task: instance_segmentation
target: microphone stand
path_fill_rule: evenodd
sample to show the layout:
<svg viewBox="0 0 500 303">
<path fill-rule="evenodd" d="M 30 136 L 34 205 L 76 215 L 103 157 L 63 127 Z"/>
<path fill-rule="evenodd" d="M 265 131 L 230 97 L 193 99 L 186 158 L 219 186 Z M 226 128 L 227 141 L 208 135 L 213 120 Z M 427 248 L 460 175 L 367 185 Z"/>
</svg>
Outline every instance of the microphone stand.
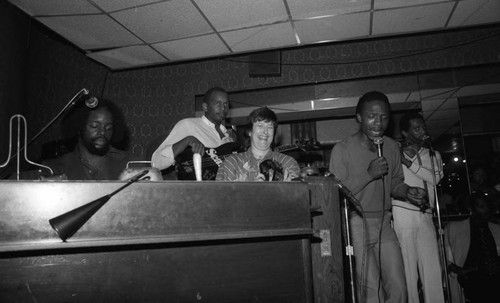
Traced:
<svg viewBox="0 0 500 303">
<path fill-rule="evenodd" d="M 382 199 L 382 208 L 381 210 L 382 214 L 380 223 L 380 227 L 378 233 L 378 239 L 379 243 L 378 250 L 379 263 L 378 261 L 379 269 L 378 290 L 378 294 L 380 292 L 382 279 L 382 270 L 381 259 L 382 261 L 381 255 L 382 253 L 381 248 L 382 234 L 383 226 L 385 218 L 384 219 L 385 213 L 385 201 L 386 197 L 385 182 L 385 175 L 382 175 L 381 178 L 383 194 Z M 377 148 L 377 154 L 379 158 L 383 157 L 383 150 L 382 146 L 383 144 L 383 137 L 374 137 L 373 142 Z"/>
<path fill-rule="evenodd" d="M 444 233 L 442 226 L 439 201 L 437 190 L 436 170 L 434 162 L 435 158 L 437 160 L 434 150 L 432 146 L 428 141 L 429 155 L 430 155 L 431 167 L 433 178 L 434 188 L 435 206 L 437 218 L 438 226 L 439 245 L 441 253 L 441 261 L 443 265 L 443 272 L 445 285 L 446 289 L 447 301 L 451 303 L 451 293 L 448 274 L 446 252 L 445 248 Z"/>
<path fill-rule="evenodd" d="M 24 144 L 26 147 L 27 135 L 27 123 L 25 117 L 21 115 L 17 114 L 18 115 L 14 115 L 10 118 L 9 129 L 9 147 L 8 156 L 6 162 L 2 164 L 0 164 L 0 168 L 4 167 L 8 165 L 11 159 L 13 130 L 12 129 L 14 119 L 18 118 L 17 119 L 17 148 L 16 157 L 22 151 L 20 143 L 21 143 L 21 122 L 23 122 L 24 130 Z M 27 157 L 27 151 L 28 150 L 24 149 L 24 158 L 27 163 L 49 170 L 53 175 L 53 172 L 51 168 L 47 166 L 30 161 Z M 20 172 L 20 159 L 18 156 L 16 159 L 17 166 L 16 169 L 16 178 L 19 182 Z"/>
<path fill-rule="evenodd" d="M 41 130 L 19 149 L 18 150 L 12 157 L 17 157 L 21 151 L 25 150 L 30 144 L 31 144 L 42 134 L 56 121 L 66 112 L 72 107 L 73 107 L 82 95 L 88 95 L 89 91 L 85 88 L 81 90 L 75 95 L 73 97 L 62 109 L 55 117 L 44 126 Z M 7 171 L 7 167 L 1 174 L 0 179 L 3 179 L 4 175 Z"/>
<path fill-rule="evenodd" d="M 344 202 L 344 216 L 346 232 L 346 254 L 348 257 L 349 268 L 350 278 L 350 283 L 351 295 L 352 303 L 356 303 L 356 296 L 354 282 L 354 274 L 353 263 L 352 259 L 354 254 L 353 246 L 351 244 L 349 224 L 349 219 L 348 202 L 346 197 L 344 196 L 343 200 Z"/>
<path fill-rule="evenodd" d="M 333 177 L 339 187 L 339 190 L 343 193 L 344 211 L 344 216 L 346 235 L 345 233 L 346 243 L 346 254 L 348 257 L 351 295 L 352 303 L 357 303 L 356 299 L 355 284 L 354 285 L 355 278 L 352 259 L 354 254 L 354 250 L 351 244 L 350 228 L 349 221 L 349 208 L 348 197 L 355 206 L 355 211 L 359 213 L 362 217 L 362 208 L 360 202 L 355 198 L 350 190 L 346 188 L 338 178 L 331 172 L 327 172 L 324 177 Z"/>
</svg>

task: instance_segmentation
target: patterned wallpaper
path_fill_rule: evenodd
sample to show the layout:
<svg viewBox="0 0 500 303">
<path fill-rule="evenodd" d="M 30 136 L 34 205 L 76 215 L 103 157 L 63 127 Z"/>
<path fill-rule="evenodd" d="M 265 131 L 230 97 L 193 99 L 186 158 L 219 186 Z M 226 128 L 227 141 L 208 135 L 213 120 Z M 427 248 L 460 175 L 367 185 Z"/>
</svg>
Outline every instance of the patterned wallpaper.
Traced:
<svg viewBox="0 0 500 303">
<path fill-rule="evenodd" d="M 29 106 L 26 112 L 32 130 L 38 130 L 53 117 L 71 97 L 84 87 L 101 96 L 119 104 L 125 115 L 131 134 L 130 151 L 134 159 L 142 159 L 155 140 L 166 135 L 179 119 L 194 116 L 194 104 L 195 96 L 203 93 L 212 86 L 221 86 L 232 92 L 299 85 L 351 80 L 397 74 L 480 65 L 500 62 L 500 25 L 466 30 L 434 33 L 403 37 L 329 44 L 282 50 L 282 72 L 280 77 L 255 78 L 248 75 L 247 56 L 223 58 L 113 72 L 90 60 L 69 45 L 53 40 L 41 32 L 33 30 L 30 38 L 31 50 L 29 78 L 27 88 Z M 33 147 L 35 153 L 41 143 L 57 139 L 59 135 L 54 127 Z"/>
</svg>

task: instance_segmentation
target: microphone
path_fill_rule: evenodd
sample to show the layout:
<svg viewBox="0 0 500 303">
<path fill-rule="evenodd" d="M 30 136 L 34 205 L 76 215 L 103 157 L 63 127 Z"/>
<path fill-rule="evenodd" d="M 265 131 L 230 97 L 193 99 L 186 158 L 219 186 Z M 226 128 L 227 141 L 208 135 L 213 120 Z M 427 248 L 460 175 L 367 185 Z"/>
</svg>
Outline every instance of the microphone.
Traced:
<svg viewBox="0 0 500 303">
<path fill-rule="evenodd" d="M 99 102 L 97 98 L 93 96 L 89 98 L 86 98 L 85 100 L 85 104 L 87 107 L 92 109 L 93 108 L 97 107 L 97 106 Z"/>
<path fill-rule="evenodd" d="M 17 157 L 19 152 L 23 151 L 25 149 L 29 146 L 64 114 L 70 110 L 71 108 L 75 106 L 77 102 L 81 102 L 81 99 L 84 99 L 85 105 L 90 108 L 95 108 L 98 104 L 98 99 L 95 97 L 89 95 L 89 89 L 83 88 L 69 100 L 69 101 L 52 120 L 51 120 L 35 135 L 18 150 L 18 153 L 12 156 L 12 158 Z M 8 167 L 2 171 L 0 171 L 0 178 L 4 178 L 4 175 L 8 173 Z"/>
<path fill-rule="evenodd" d="M 431 143 L 431 137 L 428 135 L 424 135 L 423 137 L 422 135 L 421 141 L 423 144 L 423 146 L 427 147 L 429 150 L 431 156 L 434 156 L 434 150 Z"/>
<path fill-rule="evenodd" d="M 431 138 L 429 135 L 423 135 L 421 139 L 422 142 L 425 142 L 430 144 Z"/>
<path fill-rule="evenodd" d="M 91 96 L 86 88 L 83 88 L 81 92 L 82 92 L 83 97 L 79 98 L 82 99 L 84 99 L 85 104 L 87 107 L 92 109 L 93 108 L 97 107 L 98 103 L 99 103 L 98 99 L 94 96 Z"/>
<path fill-rule="evenodd" d="M 382 137 L 375 137 L 373 140 L 374 144 L 378 147 L 377 148 L 378 157 L 382 157 L 383 155 L 382 151 L 383 139 Z"/>
<path fill-rule="evenodd" d="M 201 155 L 198 153 L 194 153 L 193 156 L 193 163 L 195 172 L 196 180 L 197 181 L 202 181 L 202 162 Z"/>
</svg>

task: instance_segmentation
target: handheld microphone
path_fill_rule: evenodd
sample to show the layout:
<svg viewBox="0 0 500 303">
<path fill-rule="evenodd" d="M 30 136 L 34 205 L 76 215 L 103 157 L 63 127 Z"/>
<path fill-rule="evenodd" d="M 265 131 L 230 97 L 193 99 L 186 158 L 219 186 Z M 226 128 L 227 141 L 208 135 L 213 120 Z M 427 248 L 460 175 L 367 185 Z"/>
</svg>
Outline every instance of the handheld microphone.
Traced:
<svg viewBox="0 0 500 303">
<path fill-rule="evenodd" d="M 193 163 L 195 172 L 196 180 L 197 181 L 202 181 L 202 162 L 201 155 L 198 153 L 194 153 L 193 156 Z"/>
<path fill-rule="evenodd" d="M 378 157 L 382 157 L 383 155 L 382 151 L 383 139 L 382 137 L 375 137 L 373 140 L 374 144 L 378 147 L 377 148 Z"/>
</svg>

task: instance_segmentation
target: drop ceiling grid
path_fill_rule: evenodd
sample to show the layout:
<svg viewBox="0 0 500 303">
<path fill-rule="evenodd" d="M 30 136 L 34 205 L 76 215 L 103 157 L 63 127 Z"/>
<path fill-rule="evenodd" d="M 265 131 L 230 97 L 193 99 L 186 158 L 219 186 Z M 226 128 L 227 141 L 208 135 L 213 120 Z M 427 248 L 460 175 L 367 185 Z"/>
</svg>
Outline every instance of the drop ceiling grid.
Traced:
<svg viewBox="0 0 500 303">
<path fill-rule="evenodd" d="M 137 7 L 143 6 L 149 4 L 160 2 L 159 0 L 88 0 L 95 3 L 96 4 L 106 12 L 110 13 L 119 10 Z"/>
<path fill-rule="evenodd" d="M 232 54 L 266 50 L 325 42 L 422 32 L 441 29 L 500 22 L 500 0 L 306 0 L 108 0 L 8 0 L 87 53 L 94 51 L 97 57 L 101 49 L 115 48 L 117 56 L 123 51 L 129 56 L 131 65 L 134 50 L 147 49 L 148 45 L 152 46 L 147 52 L 153 50 L 158 51 L 151 61 L 156 61 L 158 55 L 170 54 L 170 58 L 162 58 L 162 62 L 187 60 Z M 139 50 L 138 57 L 144 56 Z M 141 45 L 146 48 L 134 47 Z"/>
<path fill-rule="evenodd" d="M 450 20 L 449 25 L 453 27 L 460 26 L 467 26 L 488 23 L 496 22 L 500 21 L 500 0 L 469 0 L 465 1 L 460 1 L 457 6 Z"/>
<path fill-rule="evenodd" d="M 141 7 L 120 11 L 110 15 L 126 27 L 132 32 L 147 43 L 156 43 L 175 39 L 179 39 L 207 34 L 213 32 L 210 26 L 196 8 L 188 1 L 167 1 Z"/>
<path fill-rule="evenodd" d="M 400 8 L 414 6 L 424 6 L 429 4 L 433 4 L 445 2 L 457 2 L 457 0 L 403 0 L 374 0 L 374 9 L 376 10 L 396 8 Z"/>
<path fill-rule="evenodd" d="M 293 27 L 291 26 L 290 22 L 283 23 L 263 26 L 221 33 L 222 37 L 234 52 L 239 52 L 256 51 L 264 49 L 272 49 L 282 47 L 288 47 L 296 45 Z"/>
<path fill-rule="evenodd" d="M 37 19 L 44 24 L 82 49 L 87 50 L 107 48 L 141 44 L 142 42 L 119 24 L 107 16 L 101 15 L 60 16 L 56 17 L 41 17 Z"/>
<path fill-rule="evenodd" d="M 230 53 L 225 44 L 220 40 L 219 35 L 213 34 L 186 39 L 181 39 L 172 41 L 168 41 L 155 44 L 152 45 L 155 49 L 170 60 L 179 60 L 194 59 L 222 55 Z"/>
<path fill-rule="evenodd" d="M 329 41 L 337 41 L 369 36 L 369 28 L 370 16 L 369 12 L 363 12 L 354 14 L 333 16 L 327 18 L 311 19 L 295 21 L 294 24 L 301 42 L 305 44 Z"/>
<path fill-rule="evenodd" d="M 149 46 L 143 45 L 138 45 L 136 46 L 132 46 L 92 53 L 87 54 L 87 56 L 113 69 L 121 69 L 133 67 L 164 63 L 169 62 Z"/>
<path fill-rule="evenodd" d="M 65 15 L 86 14 L 92 14 L 99 13 L 102 12 L 89 2 L 85 0 L 38 0 L 40 1 L 32 0 L 8 0 L 17 6 L 31 16 Z"/>
<path fill-rule="evenodd" d="M 357 1 L 347 0 L 336 1 L 326 0 L 310 0 L 306 1 L 302 0 L 286 0 L 289 6 L 292 17 L 295 20 L 308 19 L 312 18 L 328 16 L 358 12 L 369 11 L 371 6 L 371 0 L 361 0 Z"/>
<path fill-rule="evenodd" d="M 224 0 L 212 0 L 208 1 L 194 0 L 205 16 L 218 32 L 221 32 L 270 24 L 287 21 L 289 18 L 283 0 L 257 0 L 253 1 L 243 0 L 234 0 L 230 1 Z"/>
<path fill-rule="evenodd" d="M 383 35 L 399 33 L 408 33 L 436 29 L 443 29 L 448 18 L 453 8 L 453 3 L 450 2 L 431 5 L 410 7 L 391 10 L 374 11 L 373 24 L 373 35 Z"/>
</svg>

